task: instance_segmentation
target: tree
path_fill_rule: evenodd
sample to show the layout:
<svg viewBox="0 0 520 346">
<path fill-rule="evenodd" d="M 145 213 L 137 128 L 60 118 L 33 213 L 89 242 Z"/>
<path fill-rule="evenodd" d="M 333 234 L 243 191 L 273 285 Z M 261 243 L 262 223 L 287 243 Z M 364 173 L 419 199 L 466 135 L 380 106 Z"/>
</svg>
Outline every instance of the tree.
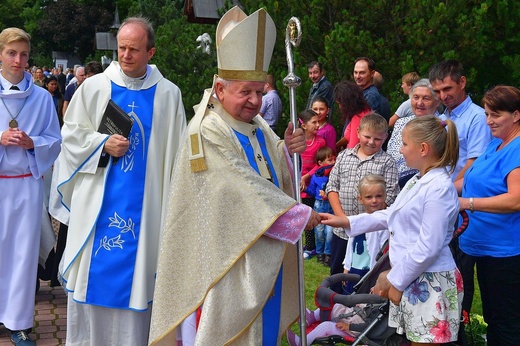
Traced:
<svg viewBox="0 0 520 346">
<path fill-rule="evenodd" d="M 0 4 L 0 13 L 3 13 L 0 17 L 0 28 L 15 27 L 19 25 L 20 21 L 20 17 L 25 8 L 29 6 L 28 1 L 26 0 L 3 0 Z"/>
<path fill-rule="evenodd" d="M 153 23 L 154 28 L 158 28 L 163 25 L 169 23 L 173 19 L 177 19 L 183 16 L 182 13 L 183 12 L 184 0 L 139 0 L 134 2 L 130 9 L 130 13 L 143 16 L 149 19 Z"/>
<path fill-rule="evenodd" d="M 157 29 L 156 36 L 156 45 L 158 48 L 155 56 L 152 62 L 156 64 L 164 75 L 170 80 L 180 87 L 183 96 L 183 100 L 188 118 L 190 118 L 194 115 L 193 106 L 201 101 L 203 90 L 210 87 L 213 79 L 213 75 L 217 73 L 217 61 L 214 42 L 215 25 L 210 25 L 194 24 L 188 23 L 186 18 L 182 16 L 171 20 Z M 198 49 L 199 43 L 195 40 L 204 33 L 208 33 L 212 37 L 211 54 L 207 54 Z"/>
<path fill-rule="evenodd" d="M 473 100 L 478 103 L 483 92 L 491 86 L 497 84 L 520 85 L 520 37 L 517 33 L 520 14 L 520 2 L 501 0 L 452 0 L 448 1 L 426 0 L 410 0 L 399 2 L 388 0 L 374 0 L 369 3 L 354 1 L 329 1 L 313 0 L 302 2 L 293 0 L 275 1 L 242 0 L 247 13 L 264 6 L 278 27 L 278 36 L 271 66 L 272 73 L 280 78 L 287 73 L 283 40 L 287 21 L 292 16 L 298 17 L 302 23 L 303 39 L 300 47 L 294 50 L 295 71 L 304 81 L 297 91 L 297 105 L 304 105 L 310 87 L 305 64 L 312 60 L 319 60 L 324 64 L 327 76 L 334 84 L 345 79 L 351 79 L 354 60 L 360 56 L 368 56 L 376 60 L 376 67 L 385 77 L 383 94 L 388 95 L 394 111 L 403 99 L 399 87 L 402 74 L 416 70 L 421 76 L 427 77 L 430 66 L 441 60 L 451 58 L 458 59 L 464 64 Z M 282 93 L 284 104 L 288 104 L 287 96 Z M 284 112 L 283 118 L 287 121 L 288 115 Z"/>
<path fill-rule="evenodd" d="M 302 25 L 303 37 L 300 47 L 293 49 L 295 72 L 303 81 L 296 91 L 298 110 L 305 104 L 311 83 L 307 76 L 307 63 L 317 59 L 324 64 L 327 76 L 333 84 L 351 77 L 354 60 L 360 56 L 369 56 L 376 61 L 377 68 L 385 78 L 383 92 L 389 99 L 394 110 L 404 98 L 399 87 L 402 74 L 415 70 L 425 78 L 431 65 L 448 57 L 459 59 L 465 66 L 469 89 L 474 101 L 478 103 L 483 92 L 495 84 L 520 85 L 520 38 L 518 34 L 520 22 L 520 2 L 508 0 L 407 0 L 399 2 L 388 0 L 374 0 L 370 2 L 335 0 L 326 1 L 320 0 L 299 1 L 293 0 L 242 0 L 243 10 L 249 14 L 261 7 L 265 7 L 277 26 L 277 39 L 270 70 L 277 80 L 277 85 L 285 107 L 281 122 L 288 122 L 288 93 L 281 82 L 287 74 L 285 47 L 285 29 L 290 16 L 298 17 Z M 20 25 L 33 36 L 32 58 L 40 59 L 48 58 L 52 49 L 78 53 L 79 57 L 93 56 L 94 31 L 106 31 L 112 24 L 116 0 L 4 0 L 0 5 L 0 24 L 7 26 Z M 203 89 L 211 85 L 212 76 L 216 71 L 216 56 L 198 55 L 196 38 L 206 31 L 214 39 L 216 25 L 187 23 L 183 14 L 183 0 L 117 0 L 121 18 L 141 13 L 152 20 L 157 33 L 158 50 L 154 61 L 164 74 L 178 84 L 183 92 L 188 114 L 192 115 L 191 105 L 199 101 Z"/>
<path fill-rule="evenodd" d="M 41 49 L 48 54 L 52 50 L 63 51 L 73 53 L 77 55 L 82 62 L 87 56 L 93 53 L 95 45 L 95 35 L 96 31 L 107 31 L 113 23 L 115 7 L 111 2 L 105 4 L 104 2 L 82 2 L 71 0 L 60 0 L 58 1 L 50 1 L 43 10 L 45 15 L 38 21 L 39 27 L 37 31 L 41 38 L 46 37 L 52 43 L 46 51 L 43 46 Z"/>
</svg>

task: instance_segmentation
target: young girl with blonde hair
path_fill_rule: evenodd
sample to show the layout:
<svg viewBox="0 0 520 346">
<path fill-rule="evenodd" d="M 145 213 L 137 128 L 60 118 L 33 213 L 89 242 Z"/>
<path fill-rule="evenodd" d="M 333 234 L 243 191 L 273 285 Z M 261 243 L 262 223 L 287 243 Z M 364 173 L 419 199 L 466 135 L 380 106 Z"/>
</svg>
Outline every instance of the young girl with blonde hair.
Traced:
<svg viewBox="0 0 520 346">
<path fill-rule="evenodd" d="M 462 281 L 448 246 L 452 237 L 459 210 L 458 196 L 446 167 L 455 168 L 458 157 L 458 137 L 455 124 L 449 120 L 444 121 L 432 116 L 424 116 L 410 121 L 403 130 L 403 144 L 401 150 L 408 166 L 419 170 L 418 174 L 409 180 L 395 201 L 388 209 L 354 216 L 340 217 L 328 214 L 321 214 L 322 223 L 336 227 L 344 227 L 347 235 L 353 236 L 386 228 L 390 231 L 390 250 L 389 255 L 392 268 L 386 277 L 391 286 L 387 292 L 391 302 L 389 323 L 389 327 L 396 327 L 398 333 L 403 334 L 415 345 L 448 343 L 457 340 L 463 288 Z"/>
</svg>

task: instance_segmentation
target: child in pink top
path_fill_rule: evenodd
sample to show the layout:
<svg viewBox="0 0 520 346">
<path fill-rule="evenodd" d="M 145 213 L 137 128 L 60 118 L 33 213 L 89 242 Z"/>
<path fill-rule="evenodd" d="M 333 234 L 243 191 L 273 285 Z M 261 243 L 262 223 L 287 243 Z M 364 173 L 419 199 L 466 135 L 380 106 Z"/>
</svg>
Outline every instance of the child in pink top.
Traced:
<svg viewBox="0 0 520 346">
<path fill-rule="evenodd" d="M 336 140 L 337 136 L 335 128 L 328 122 L 328 116 L 330 112 L 330 107 L 324 97 L 318 96 L 313 100 L 311 107 L 312 110 L 317 113 L 318 117 L 319 127 L 317 135 L 325 139 L 326 144 L 330 148 L 335 152 L 336 148 Z"/>
<path fill-rule="evenodd" d="M 301 112 L 298 116 L 300 126 L 304 131 L 306 139 L 307 147 L 303 153 L 301 153 L 301 165 L 302 163 L 301 172 L 302 177 L 301 179 L 300 186 L 302 191 L 301 198 L 307 198 L 308 196 L 304 191 L 310 181 L 310 174 L 308 174 L 316 165 L 315 159 L 317 151 L 321 148 L 326 146 L 325 140 L 321 137 L 316 135 L 319 127 L 318 116 L 313 110 L 308 109 Z"/>
<path fill-rule="evenodd" d="M 307 146 L 304 152 L 300 154 L 301 156 L 301 179 L 300 184 L 302 203 L 311 207 L 312 208 L 314 204 L 314 197 L 305 193 L 306 188 L 310 182 L 310 177 L 317 168 L 315 157 L 317 152 L 321 148 L 326 147 L 326 141 L 321 137 L 316 135 L 319 127 L 318 116 L 315 112 L 310 109 L 307 109 L 298 114 L 299 126 L 304 130 Z M 315 254 L 315 241 L 314 230 L 305 230 L 305 246 L 307 257 L 305 258 L 309 258 Z"/>
</svg>

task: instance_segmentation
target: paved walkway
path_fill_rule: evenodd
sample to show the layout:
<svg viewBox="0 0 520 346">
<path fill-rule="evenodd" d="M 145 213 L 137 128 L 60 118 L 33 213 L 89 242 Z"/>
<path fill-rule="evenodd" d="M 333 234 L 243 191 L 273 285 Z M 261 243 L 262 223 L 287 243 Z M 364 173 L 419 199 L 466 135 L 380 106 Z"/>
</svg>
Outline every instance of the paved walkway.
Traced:
<svg viewBox="0 0 520 346">
<path fill-rule="evenodd" d="M 35 341 L 37 346 L 52 346 L 65 345 L 66 333 L 66 304 L 67 300 L 65 292 L 61 286 L 57 287 L 50 287 L 48 282 L 41 281 L 41 285 L 40 289 L 36 295 L 35 316 L 34 328 L 30 335 L 31 339 Z M 11 346 L 10 336 L 10 332 L 3 327 L 5 326 L 0 326 L 0 346 Z"/>
</svg>

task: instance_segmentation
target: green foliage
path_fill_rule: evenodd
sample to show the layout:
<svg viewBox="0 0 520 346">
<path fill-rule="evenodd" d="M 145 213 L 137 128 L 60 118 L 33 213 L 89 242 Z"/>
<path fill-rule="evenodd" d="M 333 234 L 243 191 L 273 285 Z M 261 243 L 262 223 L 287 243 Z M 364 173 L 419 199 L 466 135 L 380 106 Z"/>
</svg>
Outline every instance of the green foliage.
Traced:
<svg viewBox="0 0 520 346">
<path fill-rule="evenodd" d="M 20 25 L 20 16 L 25 9 L 30 6 L 26 0 L 3 0 L 0 4 L 0 14 L 1 12 L 0 21 L 0 30 L 8 27 L 16 27 Z"/>
<path fill-rule="evenodd" d="M 468 341 L 474 346 L 485 346 L 486 344 L 485 336 L 486 336 L 487 325 L 484 321 L 483 317 L 480 315 L 471 313 L 469 323 L 465 326 L 465 330 Z"/>
<path fill-rule="evenodd" d="M 89 55 L 94 54 L 95 31 L 105 31 L 113 24 L 115 5 L 114 0 L 5 0 L 0 3 L 0 11 L 2 15 L 0 19 L 0 30 L 10 26 L 15 26 L 25 29 L 32 37 L 31 64 L 42 65 L 53 65 L 51 51 L 62 51 L 77 54 L 81 61 Z M 121 12 L 126 14 L 129 0 L 120 0 L 123 5 L 119 7 Z"/>
<path fill-rule="evenodd" d="M 97 50 L 93 52 L 93 54 L 87 56 L 84 60 L 84 64 L 85 64 L 91 61 L 96 61 L 100 62 L 102 61 L 102 57 L 105 56 L 111 59 L 113 58 L 113 52 L 111 51 Z"/>
<path fill-rule="evenodd" d="M 170 20 L 181 17 L 184 4 L 184 0 L 139 0 L 133 2 L 133 3 L 129 10 L 131 15 L 142 15 L 150 20 L 155 28 L 157 28 L 168 23 Z"/>
<path fill-rule="evenodd" d="M 405 99 L 399 87 L 402 75 L 415 70 L 425 78 L 431 66 L 442 59 L 453 58 L 461 60 L 465 66 L 468 79 L 468 89 L 477 104 L 484 91 L 496 84 L 520 85 L 520 38 L 518 34 L 520 22 L 520 2 L 508 0 L 409 0 L 398 2 L 387 0 L 376 0 L 369 2 L 334 0 L 327 1 L 317 0 L 302 1 L 290 0 L 242 0 L 243 10 L 249 14 L 262 7 L 268 11 L 277 25 L 278 33 L 270 70 L 277 80 L 277 84 L 284 106 L 280 129 L 289 121 L 289 107 L 288 92 L 282 81 L 287 74 L 285 43 L 285 27 L 292 16 L 299 18 L 303 31 L 301 46 L 293 49 L 295 72 L 303 81 L 295 91 L 298 111 L 305 105 L 311 84 L 307 76 L 307 63 L 317 59 L 324 64 L 327 76 L 333 84 L 351 78 L 353 62 L 358 56 L 369 56 L 375 60 L 377 68 L 385 78 L 383 92 L 389 99 L 393 110 Z M 0 27 L 21 26 L 33 36 L 32 61 L 44 62 L 54 49 L 78 54 L 82 60 L 95 55 L 93 49 L 94 31 L 105 31 L 112 23 L 116 2 L 122 20 L 128 15 L 141 14 L 151 19 L 158 35 L 156 56 L 153 60 L 165 75 L 181 87 L 188 113 L 192 114 L 191 106 L 198 102 L 203 89 L 211 85 L 212 76 L 216 71 L 216 58 L 213 45 L 213 55 L 202 55 L 197 49 L 196 38 L 205 32 L 214 37 L 216 25 L 189 24 L 184 18 L 183 11 L 184 0 L 5 0 L 0 3 Z"/>
<path fill-rule="evenodd" d="M 71 52 L 75 53 L 82 62 L 88 55 L 93 53 L 95 42 L 95 33 L 98 31 L 107 31 L 113 23 L 115 6 L 110 3 L 101 1 L 94 2 L 90 1 L 85 3 L 73 0 L 61 0 L 59 1 L 52 1 L 47 4 L 44 9 L 44 16 L 38 20 L 38 28 L 36 32 L 41 39 L 48 37 L 53 44 L 45 47 L 39 47 L 45 52 L 54 50 Z"/>
<path fill-rule="evenodd" d="M 32 55 L 31 58 L 32 64 L 29 65 L 34 66 L 41 66 L 41 67 L 45 66 L 50 67 L 54 66 L 54 63 L 52 59 L 51 55 L 45 54 L 38 54 L 36 55 Z"/>
<path fill-rule="evenodd" d="M 217 62 L 214 41 L 214 35 L 216 27 L 213 25 L 189 24 L 184 16 L 171 20 L 167 23 L 159 27 L 156 33 L 156 39 L 157 53 L 151 62 L 156 64 L 166 78 L 178 85 L 182 92 L 183 100 L 188 118 L 192 117 L 194 112 L 192 107 L 200 102 L 204 89 L 211 87 L 212 83 L 213 75 L 217 73 Z M 206 32 L 212 37 L 211 54 L 209 55 L 202 52 L 198 47 L 197 37 L 201 35 Z"/>
<path fill-rule="evenodd" d="M 23 9 L 19 14 L 23 19 L 24 24 L 22 28 L 30 34 L 33 35 L 32 40 L 34 41 L 35 37 L 35 34 L 38 29 L 38 21 L 45 15 L 41 9 L 41 5 L 40 1 L 33 1 L 31 2 L 27 1 L 26 5 Z M 19 27 L 20 23 L 15 23 L 17 24 L 13 25 Z M 33 47 L 34 46 L 34 42 L 32 42 Z"/>
<path fill-rule="evenodd" d="M 405 99 L 400 88 L 400 81 L 403 74 L 416 70 L 422 77 L 427 77 L 429 69 L 433 64 L 444 59 L 453 58 L 461 60 L 465 67 L 468 80 L 468 89 L 472 94 L 474 101 L 478 103 L 483 92 L 493 85 L 500 84 L 520 85 L 520 79 L 519 30 L 520 3 L 506 0 L 453 0 L 448 2 L 431 0 L 409 0 L 402 2 L 379 0 L 368 3 L 356 1 L 329 1 L 311 0 L 305 3 L 293 0 L 271 2 L 254 0 L 243 0 L 246 13 L 250 13 L 260 7 L 264 6 L 277 24 L 279 33 L 271 66 L 274 75 L 280 77 L 287 71 L 284 48 L 284 30 L 290 16 L 297 16 L 302 23 L 303 38 L 300 47 L 296 48 L 294 54 L 296 69 L 303 82 L 297 90 L 297 103 L 301 108 L 307 98 L 310 82 L 307 77 L 306 64 L 312 60 L 319 60 L 324 64 L 327 76 L 333 84 L 345 79 L 350 79 L 354 60 L 360 56 L 369 56 L 375 60 L 377 69 L 383 74 L 385 81 L 383 92 L 389 98 L 393 111 Z M 288 104 L 287 93 L 281 92 L 284 105 Z M 284 112 L 284 120 L 288 119 Z"/>
</svg>

